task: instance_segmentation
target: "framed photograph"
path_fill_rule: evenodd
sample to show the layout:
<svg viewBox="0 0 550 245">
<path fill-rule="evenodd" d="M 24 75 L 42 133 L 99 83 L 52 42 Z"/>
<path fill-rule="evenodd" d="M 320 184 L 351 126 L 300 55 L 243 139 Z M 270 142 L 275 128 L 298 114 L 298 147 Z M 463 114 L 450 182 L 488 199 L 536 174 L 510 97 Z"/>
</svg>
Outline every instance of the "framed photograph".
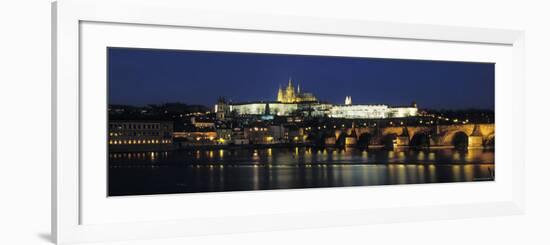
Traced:
<svg viewBox="0 0 550 245">
<path fill-rule="evenodd" d="M 524 211 L 523 92 L 523 55 L 524 35 L 522 31 L 398 23 L 188 10 L 182 2 L 167 6 L 147 0 L 134 1 L 131 5 L 116 1 L 65 1 L 53 2 L 53 85 L 52 234 L 57 243 L 142 239 L 239 232 L 520 214 Z"/>
</svg>

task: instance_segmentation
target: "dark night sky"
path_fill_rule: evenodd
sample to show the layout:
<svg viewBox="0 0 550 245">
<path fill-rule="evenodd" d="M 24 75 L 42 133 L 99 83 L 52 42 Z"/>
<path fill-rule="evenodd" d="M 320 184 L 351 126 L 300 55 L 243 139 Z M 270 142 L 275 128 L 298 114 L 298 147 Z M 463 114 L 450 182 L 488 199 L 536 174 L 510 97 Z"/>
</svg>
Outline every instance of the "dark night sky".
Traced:
<svg viewBox="0 0 550 245">
<path fill-rule="evenodd" d="M 241 102 L 263 100 L 275 100 L 279 85 L 286 85 L 290 76 L 295 84 L 299 83 L 304 91 L 311 92 L 320 100 L 343 105 L 345 96 L 351 96 L 354 104 L 373 104 L 408 105 L 415 100 L 421 108 L 440 109 L 494 109 L 494 63 L 476 63 L 339 57 L 213 52 L 116 48 L 108 48 L 109 104 L 118 104 L 142 105 L 175 102 L 212 106 L 221 95 L 235 102 Z"/>
</svg>

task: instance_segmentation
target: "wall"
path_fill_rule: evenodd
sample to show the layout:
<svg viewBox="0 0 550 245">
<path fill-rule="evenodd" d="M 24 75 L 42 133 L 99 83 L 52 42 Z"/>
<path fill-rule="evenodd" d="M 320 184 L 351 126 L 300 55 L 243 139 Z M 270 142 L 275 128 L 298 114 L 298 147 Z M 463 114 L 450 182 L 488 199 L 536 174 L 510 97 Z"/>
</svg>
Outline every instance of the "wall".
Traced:
<svg viewBox="0 0 550 245">
<path fill-rule="evenodd" d="M 550 244 L 550 239 L 547 234 L 550 216 L 548 195 L 550 162 L 540 154 L 548 150 L 542 135 L 547 134 L 547 130 L 540 130 L 539 123 L 547 121 L 544 105 L 548 90 L 544 83 L 548 83 L 548 61 L 550 37 L 547 23 L 550 23 L 546 1 L 463 0 L 459 1 L 424 0 L 374 1 L 357 0 L 327 1 L 296 1 L 290 0 L 246 1 L 234 0 L 229 1 L 190 3 L 190 8 L 207 8 L 268 13 L 380 20 L 421 23 L 430 23 L 503 28 L 523 28 L 527 30 L 528 127 L 527 214 L 520 216 L 369 226 L 342 227 L 310 230 L 285 231 L 149 241 L 118 243 L 114 244 L 337 244 L 344 244 L 348 242 L 382 244 Z M 47 244 L 49 235 L 50 197 L 50 141 L 49 137 L 50 123 L 50 3 L 46 0 L 3 1 L 0 15 L 1 79 L 0 101 L 2 106 L 0 128 L 2 128 L 0 185 L 2 196 L 0 207 L 0 244 Z M 31 152 L 29 145 L 35 146 Z"/>
</svg>

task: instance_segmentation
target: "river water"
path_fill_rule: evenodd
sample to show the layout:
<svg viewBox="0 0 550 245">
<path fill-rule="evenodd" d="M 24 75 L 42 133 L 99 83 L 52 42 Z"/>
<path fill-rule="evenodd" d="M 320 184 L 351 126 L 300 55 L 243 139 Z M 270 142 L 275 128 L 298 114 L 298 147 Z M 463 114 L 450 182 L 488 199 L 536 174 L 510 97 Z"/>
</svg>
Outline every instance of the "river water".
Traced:
<svg viewBox="0 0 550 245">
<path fill-rule="evenodd" d="M 306 147 L 289 148 L 193 150 L 165 152 L 115 153 L 109 154 L 108 182 L 109 196 L 185 193 L 301 188 L 383 185 L 481 181 L 494 181 L 494 150 L 475 150 L 461 151 L 448 149 L 416 151 L 412 150 L 364 150 L 352 148 L 344 149 L 317 149 Z"/>
</svg>

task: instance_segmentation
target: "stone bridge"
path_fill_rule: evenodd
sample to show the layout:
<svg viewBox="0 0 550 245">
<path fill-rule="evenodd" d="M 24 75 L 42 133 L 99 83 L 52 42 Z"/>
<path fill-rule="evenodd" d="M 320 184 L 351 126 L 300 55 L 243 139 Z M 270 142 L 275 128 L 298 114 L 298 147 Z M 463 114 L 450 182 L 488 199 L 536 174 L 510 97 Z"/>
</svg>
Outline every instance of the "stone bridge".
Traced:
<svg viewBox="0 0 550 245">
<path fill-rule="evenodd" d="M 434 148 L 489 148 L 494 147 L 494 136 L 495 128 L 494 124 L 462 124 L 458 125 L 440 125 L 418 126 L 367 127 L 354 127 L 347 129 L 337 129 L 325 138 L 325 145 L 360 145 L 368 147 L 412 147 L 423 148 L 427 147 Z"/>
</svg>

